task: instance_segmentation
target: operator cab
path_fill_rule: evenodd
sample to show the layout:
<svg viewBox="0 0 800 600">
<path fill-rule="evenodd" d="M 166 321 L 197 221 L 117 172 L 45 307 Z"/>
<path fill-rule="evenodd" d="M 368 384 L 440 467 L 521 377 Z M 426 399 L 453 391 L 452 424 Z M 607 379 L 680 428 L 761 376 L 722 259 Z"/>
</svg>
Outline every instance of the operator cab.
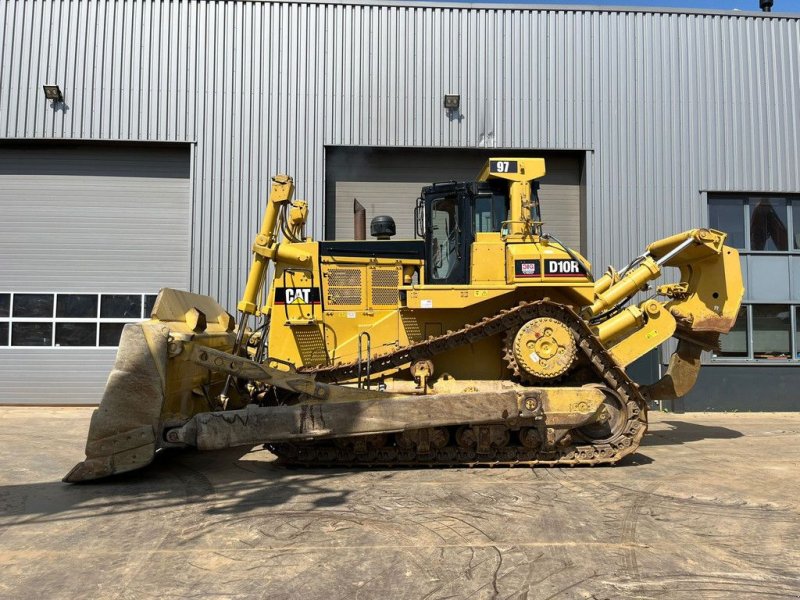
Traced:
<svg viewBox="0 0 800 600">
<path fill-rule="evenodd" d="M 501 179 L 491 179 L 487 181 L 436 183 L 423 189 L 415 210 L 415 236 L 423 238 L 425 245 L 425 281 L 429 284 L 468 284 L 470 280 L 469 266 L 471 245 L 476 239 L 478 233 L 507 232 L 510 210 L 509 190 L 508 181 Z M 531 205 L 533 219 L 539 222 L 538 182 L 532 182 L 531 191 L 533 198 Z"/>
</svg>

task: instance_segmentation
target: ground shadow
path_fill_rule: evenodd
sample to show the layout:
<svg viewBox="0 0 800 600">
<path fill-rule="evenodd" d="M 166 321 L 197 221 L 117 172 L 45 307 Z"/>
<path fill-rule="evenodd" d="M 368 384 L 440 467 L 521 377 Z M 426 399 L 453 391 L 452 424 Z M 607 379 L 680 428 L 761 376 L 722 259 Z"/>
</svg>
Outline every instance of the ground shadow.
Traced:
<svg viewBox="0 0 800 600">
<path fill-rule="evenodd" d="M 393 478 L 398 468 L 363 467 L 343 468 L 302 468 L 283 466 L 268 453 L 257 448 L 242 447 L 215 452 L 201 452 L 194 450 L 174 450 L 160 453 L 152 464 L 142 469 L 93 482 L 66 484 L 56 480 L 0 486 L 0 535 L 5 527 L 23 523 L 61 522 L 124 514 L 146 513 L 155 509 L 198 505 L 205 514 L 243 514 L 265 508 L 301 504 L 308 508 L 329 508 L 346 505 L 354 490 L 336 480 L 354 473 L 371 473 L 374 481 Z M 636 453 L 618 462 L 619 467 L 636 466 L 651 463 L 653 459 L 641 453 Z"/>
<path fill-rule="evenodd" d="M 659 422 L 671 428 L 667 430 L 649 430 L 643 441 L 642 446 L 648 447 L 662 445 L 677 445 L 707 439 L 732 439 L 744 436 L 741 432 L 724 427 L 703 425 L 683 421 L 672 420 Z"/>
<path fill-rule="evenodd" d="M 236 448 L 219 452 L 205 453 L 189 450 L 160 453 L 152 464 L 142 469 L 93 482 L 66 484 L 60 481 L 0 485 L 0 533 L 5 526 L 28 522 L 62 521 L 143 512 L 156 508 L 206 503 L 213 498 L 206 510 L 210 513 L 237 513 L 265 507 L 272 507 L 304 499 L 310 506 L 331 507 L 345 504 L 350 492 L 325 483 L 344 474 L 342 469 L 310 469 L 299 471 L 285 468 L 270 460 L 241 460 L 251 449 Z M 213 474 L 213 483 L 204 473 Z"/>
<path fill-rule="evenodd" d="M 626 456 L 612 466 L 615 468 L 624 467 L 636 467 L 651 464 L 655 461 L 651 457 L 638 451 L 634 453 Z"/>
</svg>

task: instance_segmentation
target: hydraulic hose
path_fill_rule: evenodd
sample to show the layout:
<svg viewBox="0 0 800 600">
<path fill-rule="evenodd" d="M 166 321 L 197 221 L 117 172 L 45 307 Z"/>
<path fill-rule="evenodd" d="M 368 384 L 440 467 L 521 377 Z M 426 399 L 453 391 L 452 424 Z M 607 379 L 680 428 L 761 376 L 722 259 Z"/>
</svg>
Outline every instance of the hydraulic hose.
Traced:
<svg viewBox="0 0 800 600">
<path fill-rule="evenodd" d="M 581 265 L 586 269 L 587 275 L 591 282 L 594 282 L 595 280 L 588 264 L 583 260 L 576 255 L 574 251 L 556 237 L 550 233 L 542 235 L 542 238 L 548 240 L 552 240 L 559 244 L 571 258 L 577 262 Z"/>
</svg>

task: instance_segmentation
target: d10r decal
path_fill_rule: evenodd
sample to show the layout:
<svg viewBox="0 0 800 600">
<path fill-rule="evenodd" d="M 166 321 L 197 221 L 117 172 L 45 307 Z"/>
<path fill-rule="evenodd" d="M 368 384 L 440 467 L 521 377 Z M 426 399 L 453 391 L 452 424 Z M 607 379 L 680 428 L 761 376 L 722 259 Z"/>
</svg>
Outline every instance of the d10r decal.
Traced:
<svg viewBox="0 0 800 600">
<path fill-rule="evenodd" d="M 519 278 L 536 277 L 540 276 L 540 263 L 538 259 L 534 260 L 515 260 L 515 277 Z"/>
<path fill-rule="evenodd" d="M 319 288 L 275 288 L 275 304 L 320 304 L 320 292 Z"/>
<path fill-rule="evenodd" d="M 586 277 L 587 271 L 579 261 L 572 259 L 545 259 L 544 264 L 544 273 L 545 277 Z"/>
</svg>

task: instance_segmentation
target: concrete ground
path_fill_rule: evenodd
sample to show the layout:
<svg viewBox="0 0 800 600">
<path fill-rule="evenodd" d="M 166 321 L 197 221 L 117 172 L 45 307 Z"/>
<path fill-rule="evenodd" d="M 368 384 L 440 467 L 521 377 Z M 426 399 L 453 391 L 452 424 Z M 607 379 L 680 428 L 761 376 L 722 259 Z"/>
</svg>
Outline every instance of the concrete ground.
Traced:
<svg viewBox="0 0 800 600">
<path fill-rule="evenodd" d="M 289 470 L 275 466 L 268 452 L 245 449 L 215 453 L 180 453 L 166 456 L 146 470 L 95 485 L 62 485 L 60 478 L 81 456 L 90 410 L 85 408 L 4 408 L 0 432 L 0 597 L 5 598 L 431 598 L 800 598 L 800 414 L 651 414 L 652 429 L 635 458 L 615 467 L 560 469 Z"/>
</svg>

